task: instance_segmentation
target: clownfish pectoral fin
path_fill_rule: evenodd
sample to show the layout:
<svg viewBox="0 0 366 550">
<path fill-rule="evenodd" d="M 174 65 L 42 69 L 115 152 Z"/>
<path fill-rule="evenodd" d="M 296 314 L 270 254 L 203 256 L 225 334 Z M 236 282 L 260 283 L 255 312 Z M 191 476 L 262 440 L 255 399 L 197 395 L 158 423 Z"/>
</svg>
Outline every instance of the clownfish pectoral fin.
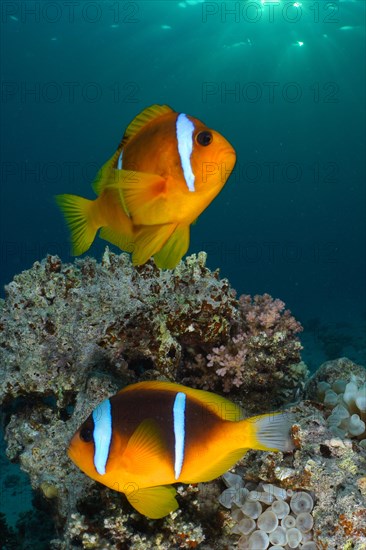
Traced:
<svg viewBox="0 0 366 550">
<path fill-rule="evenodd" d="M 67 194 L 62 194 L 55 197 L 58 205 L 62 211 L 71 232 L 72 254 L 77 256 L 82 254 L 88 250 L 95 239 L 96 233 L 100 226 L 96 222 L 96 210 L 95 212 L 96 201 L 89 200 L 75 195 Z"/>
<path fill-rule="evenodd" d="M 153 419 L 146 419 L 138 426 L 132 435 L 122 456 L 124 467 L 129 473 L 135 476 L 143 474 L 146 470 L 147 463 L 151 470 L 162 468 L 166 462 L 165 458 L 167 454 L 166 446 L 163 441 L 162 435 L 158 425 Z"/>
<path fill-rule="evenodd" d="M 174 269 L 187 251 L 189 246 L 189 226 L 178 226 L 161 250 L 154 255 L 154 260 L 157 266 L 161 269 Z"/>
<path fill-rule="evenodd" d="M 176 220 L 177 214 L 177 208 L 169 205 L 166 196 L 166 180 L 162 177 L 158 175 L 128 170 L 115 170 L 116 174 L 110 186 L 121 188 L 126 207 L 135 225 L 158 225 L 170 223 Z"/>
<path fill-rule="evenodd" d="M 107 241 L 116 246 L 122 250 L 128 252 L 132 253 L 134 246 L 133 239 L 130 235 L 122 234 L 124 233 L 119 233 L 108 227 L 102 227 L 99 236 L 103 239 Z"/>
<path fill-rule="evenodd" d="M 173 112 L 173 111 L 169 106 L 165 105 L 159 105 L 155 104 L 145 109 L 134 118 L 133 120 L 128 126 L 123 137 L 121 145 L 123 146 L 145 126 L 153 120 L 159 118 L 163 115 Z"/>
<path fill-rule="evenodd" d="M 152 519 L 158 519 L 167 515 L 178 508 L 178 503 L 175 497 L 177 491 L 171 486 L 159 486 L 155 487 L 150 487 L 136 490 L 130 495 L 126 494 L 128 500 L 133 507 L 140 513 Z"/>
<path fill-rule="evenodd" d="M 132 261 L 134 265 L 141 265 L 147 262 L 151 256 L 153 256 L 162 249 L 165 244 L 171 236 L 176 227 L 176 224 L 165 224 L 167 225 L 142 227 L 136 232 L 135 244 L 133 252 Z"/>
</svg>

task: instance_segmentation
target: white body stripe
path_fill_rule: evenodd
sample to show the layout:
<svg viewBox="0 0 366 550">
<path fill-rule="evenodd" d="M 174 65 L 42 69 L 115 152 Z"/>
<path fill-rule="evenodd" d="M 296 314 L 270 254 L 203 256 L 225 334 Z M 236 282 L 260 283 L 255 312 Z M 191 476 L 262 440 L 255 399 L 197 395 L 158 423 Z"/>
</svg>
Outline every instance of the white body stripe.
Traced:
<svg viewBox="0 0 366 550">
<path fill-rule="evenodd" d="M 92 414 L 94 425 L 94 429 L 93 434 L 95 450 L 94 455 L 94 465 L 97 471 L 100 475 L 104 475 L 106 471 L 106 464 L 108 459 L 110 446 L 112 435 L 112 424 L 111 407 L 109 398 L 98 405 Z"/>
<path fill-rule="evenodd" d="M 117 169 L 120 170 L 122 169 L 122 162 L 123 152 L 122 150 L 118 158 Z"/>
<path fill-rule="evenodd" d="M 191 164 L 191 156 L 193 148 L 193 139 L 194 125 L 185 114 L 182 113 L 178 115 L 176 122 L 176 133 L 178 145 L 178 150 L 185 181 L 190 192 L 195 192 L 195 178 Z"/>
<path fill-rule="evenodd" d="M 182 469 L 184 456 L 185 442 L 185 415 L 186 395 L 180 391 L 176 396 L 173 407 L 174 434 L 175 440 L 175 461 L 174 465 L 175 479 L 178 479 L 180 475 Z"/>
</svg>

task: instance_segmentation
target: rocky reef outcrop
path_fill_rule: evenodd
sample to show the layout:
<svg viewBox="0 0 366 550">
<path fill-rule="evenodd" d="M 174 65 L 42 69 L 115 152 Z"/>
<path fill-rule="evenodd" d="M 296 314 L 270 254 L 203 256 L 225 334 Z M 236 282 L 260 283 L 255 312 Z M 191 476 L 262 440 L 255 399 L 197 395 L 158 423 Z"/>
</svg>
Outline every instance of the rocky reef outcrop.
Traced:
<svg viewBox="0 0 366 550">
<path fill-rule="evenodd" d="M 66 450 L 71 435 L 99 402 L 129 383 L 151 379 L 167 379 L 218 392 L 241 404 L 247 414 L 264 412 L 281 407 L 290 408 L 297 415 L 293 433 L 298 448 L 292 453 L 248 453 L 236 469 L 248 483 L 269 482 L 288 489 L 314 492 L 314 538 L 321 548 L 337 548 L 326 544 L 323 534 L 344 545 L 351 539 L 357 546 L 364 536 L 363 512 L 351 523 L 351 506 L 364 511 L 365 491 L 365 451 L 357 441 L 336 439 L 327 425 L 327 410 L 316 397 L 306 366 L 300 360 L 299 324 L 281 302 L 267 295 L 237 298 L 228 281 L 206 267 L 204 253 L 189 257 L 172 271 L 160 271 L 151 262 L 135 269 L 126 254 L 114 255 L 107 249 L 100 264 L 90 257 L 64 265 L 58 257 L 50 256 L 19 275 L 6 287 L 6 298 L 1 305 L 0 332 L 0 393 L 9 459 L 20 464 L 29 477 L 41 507 L 53 520 L 58 534 L 50 543 L 50 548 L 65 550 L 71 548 L 163 549 L 184 548 L 221 549 L 235 547 L 238 539 L 230 513 L 218 500 L 225 486 L 222 481 L 178 487 L 179 510 L 160 520 L 149 520 L 132 510 L 124 496 L 94 482 L 79 471 L 68 459 Z M 303 395 L 312 400 L 293 403 Z M 336 518 L 340 527 L 331 532 Z"/>
</svg>

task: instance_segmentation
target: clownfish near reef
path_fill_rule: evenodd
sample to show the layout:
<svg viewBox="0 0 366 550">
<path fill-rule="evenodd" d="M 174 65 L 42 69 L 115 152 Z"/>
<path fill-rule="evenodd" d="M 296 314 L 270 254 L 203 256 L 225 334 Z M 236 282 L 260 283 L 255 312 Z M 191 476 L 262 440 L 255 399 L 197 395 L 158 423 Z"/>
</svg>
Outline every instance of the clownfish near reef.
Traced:
<svg viewBox="0 0 366 550">
<path fill-rule="evenodd" d="M 153 519 L 161 518 L 178 508 L 174 483 L 195 483 L 213 480 L 228 470 L 250 449 L 269 451 L 290 451 L 293 447 L 289 431 L 294 418 L 287 413 L 272 413 L 245 419 L 239 406 L 220 396 L 206 391 L 198 390 L 174 383 L 161 381 L 147 381 L 128 386 L 115 395 L 99 404 L 72 437 L 68 450 L 69 457 L 82 471 L 93 479 L 113 489 L 124 493 L 132 506 L 143 515 Z"/>
<path fill-rule="evenodd" d="M 133 265 L 143 265 L 151 256 L 159 268 L 174 268 L 188 250 L 191 225 L 219 193 L 233 170 L 236 160 L 235 151 L 228 141 L 216 131 L 208 128 L 199 120 L 183 113 L 177 113 L 166 105 L 153 105 L 143 111 L 130 123 L 116 152 L 104 165 L 99 172 L 93 186 L 98 198 L 92 201 L 75 195 L 65 194 L 56 196 L 56 200 L 64 214 L 71 231 L 72 250 L 74 255 L 79 255 L 87 251 L 95 239 L 96 233 L 100 228 L 100 237 L 132 254 Z"/>
</svg>

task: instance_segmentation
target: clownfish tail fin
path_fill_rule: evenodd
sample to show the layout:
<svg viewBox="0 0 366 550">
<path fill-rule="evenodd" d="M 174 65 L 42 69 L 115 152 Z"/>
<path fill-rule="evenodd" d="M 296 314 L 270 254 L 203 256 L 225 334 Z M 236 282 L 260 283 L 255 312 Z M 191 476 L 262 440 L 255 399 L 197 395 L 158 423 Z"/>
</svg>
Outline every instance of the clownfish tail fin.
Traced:
<svg viewBox="0 0 366 550">
<path fill-rule="evenodd" d="M 96 201 L 89 200 L 75 195 L 67 194 L 62 194 L 55 197 L 57 203 L 64 215 L 68 226 L 71 232 L 72 254 L 76 256 L 80 255 L 87 251 L 90 247 L 95 238 L 99 226 L 95 222 L 95 210 L 94 206 Z"/>
<path fill-rule="evenodd" d="M 285 412 L 271 413 L 246 419 L 242 421 L 246 424 L 247 432 L 251 441 L 249 447 L 256 450 L 273 451 L 283 451 L 281 452 L 291 451 L 294 447 L 290 432 L 292 424 L 296 421 L 291 413 Z"/>
</svg>

